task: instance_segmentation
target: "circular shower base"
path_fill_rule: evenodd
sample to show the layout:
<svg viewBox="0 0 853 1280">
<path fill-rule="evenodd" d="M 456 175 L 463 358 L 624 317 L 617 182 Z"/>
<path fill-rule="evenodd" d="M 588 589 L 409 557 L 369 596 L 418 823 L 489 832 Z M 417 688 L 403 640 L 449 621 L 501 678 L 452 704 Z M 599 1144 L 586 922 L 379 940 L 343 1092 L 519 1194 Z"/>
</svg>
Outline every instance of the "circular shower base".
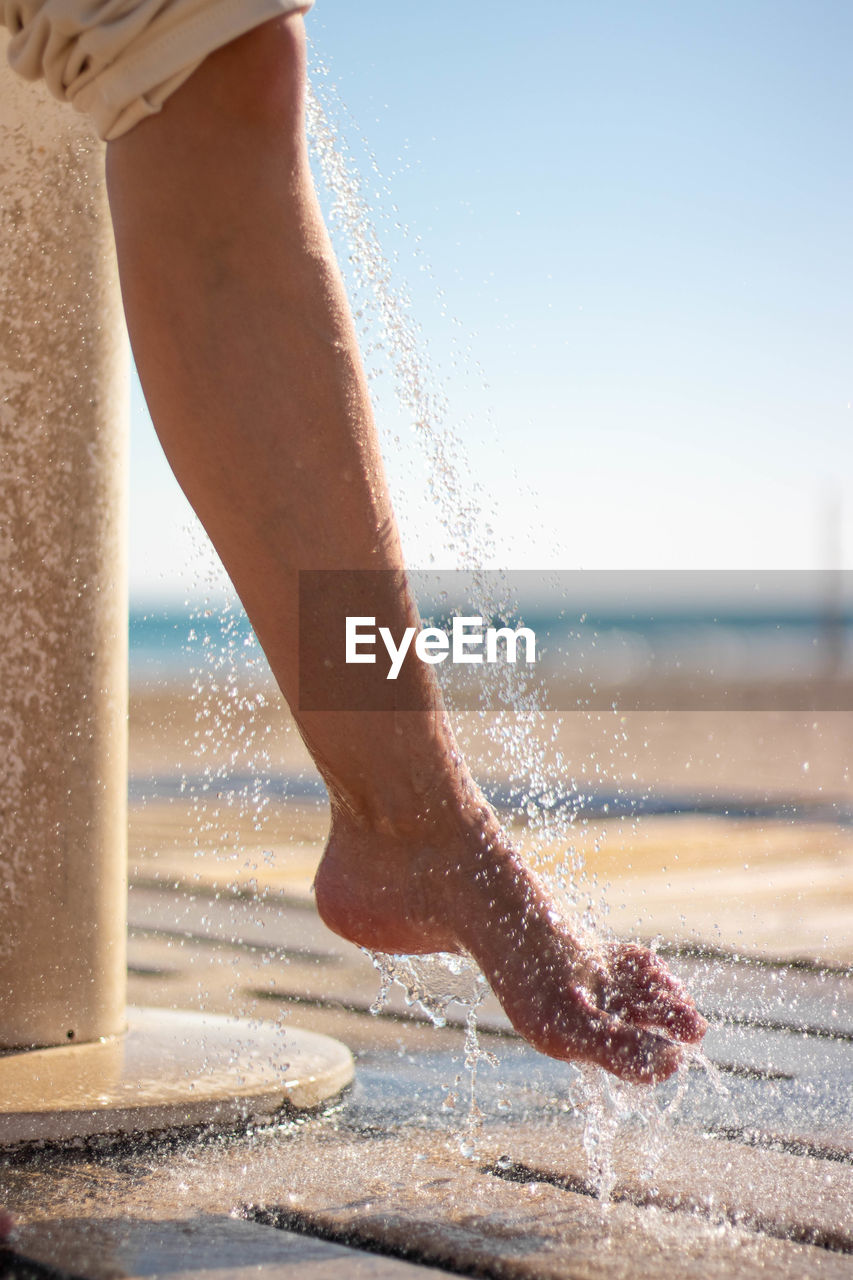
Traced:
<svg viewBox="0 0 853 1280">
<path fill-rule="evenodd" d="M 92 1043 L 7 1052 L 0 1056 L 0 1145 L 118 1133 L 138 1133 L 211 1123 L 224 1126 L 268 1119 L 283 1109 L 309 1110 L 338 1095 L 353 1079 L 353 1059 L 348 1049 L 332 1037 L 260 1021 L 147 1008 L 129 1008 L 127 1033 Z"/>
</svg>

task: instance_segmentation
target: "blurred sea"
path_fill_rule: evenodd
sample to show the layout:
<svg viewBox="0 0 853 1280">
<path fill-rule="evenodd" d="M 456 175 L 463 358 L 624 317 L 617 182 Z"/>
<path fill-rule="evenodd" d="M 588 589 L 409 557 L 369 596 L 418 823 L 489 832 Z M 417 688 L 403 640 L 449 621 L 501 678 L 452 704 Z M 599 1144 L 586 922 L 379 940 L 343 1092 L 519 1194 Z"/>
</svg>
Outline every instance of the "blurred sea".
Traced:
<svg viewBox="0 0 853 1280">
<path fill-rule="evenodd" d="M 616 609 L 603 607 L 581 613 L 532 605 L 519 609 L 524 625 L 536 631 L 537 661 L 547 685 L 574 685 L 579 671 L 590 686 L 629 688 L 680 682 L 690 677 L 707 685 L 796 686 L 815 681 L 844 690 L 853 680 L 853 611 L 807 608 L 731 609 L 702 606 Z M 131 608 L 129 630 L 131 684 L 135 687 L 189 682 L 205 673 L 228 672 L 236 679 L 270 679 L 266 662 L 246 617 L 240 606 L 173 606 Z M 433 610 L 431 620 L 447 624 L 447 609 Z M 518 612 L 511 617 L 497 616 L 491 621 L 520 625 Z M 473 674 L 479 679 L 485 670 L 478 666 Z M 825 709 L 834 709 L 831 692 Z"/>
</svg>

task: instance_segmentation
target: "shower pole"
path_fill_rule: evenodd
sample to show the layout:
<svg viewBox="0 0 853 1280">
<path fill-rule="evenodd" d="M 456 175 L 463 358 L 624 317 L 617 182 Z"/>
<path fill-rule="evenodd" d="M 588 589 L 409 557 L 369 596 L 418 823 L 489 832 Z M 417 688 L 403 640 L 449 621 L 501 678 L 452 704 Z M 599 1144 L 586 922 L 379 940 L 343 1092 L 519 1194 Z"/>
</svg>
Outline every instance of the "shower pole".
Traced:
<svg viewBox="0 0 853 1280">
<path fill-rule="evenodd" d="M 283 1105 L 310 1109 L 340 1092 L 353 1078 L 353 1057 L 339 1041 L 310 1031 L 186 1011 L 126 1008 L 127 752 L 127 638 L 126 523 L 129 360 L 103 176 L 103 148 L 79 115 L 52 100 L 42 85 L 25 85 L 5 65 L 6 36 L 0 33 L 0 1144 L 205 1123 L 228 1124 L 276 1117 Z"/>
<path fill-rule="evenodd" d="M 103 178 L 103 148 L 81 116 L 53 100 L 43 86 L 22 83 L 5 65 L 6 37 L 3 32 L 0 57 L 0 759 L 0 1048 L 65 1045 L 118 1034 L 125 1026 L 127 699 L 126 472 L 128 408 L 128 355 Z"/>
</svg>

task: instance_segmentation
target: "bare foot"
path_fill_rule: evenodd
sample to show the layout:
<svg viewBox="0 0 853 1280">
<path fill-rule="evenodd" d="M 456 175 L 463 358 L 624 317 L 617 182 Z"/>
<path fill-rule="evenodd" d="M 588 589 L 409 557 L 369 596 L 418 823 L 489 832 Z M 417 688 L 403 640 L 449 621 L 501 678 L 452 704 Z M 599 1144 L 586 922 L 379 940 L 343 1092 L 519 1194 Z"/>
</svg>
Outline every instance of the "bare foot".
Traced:
<svg viewBox="0 0 853 1280">
<path fill-rule="evenodd" d="M 699 1043 L 708 1027 L 684 988 L 652 952 L 636 944 L 591 946 L 557 913 L 541 881 L 523 865 L 488 806 L 480 802 L 450 820 L 443 816 L 441 836 L 430 821 L 422 819 L 407 832 L 393 834 L 335 811 L 330 838 L 314 883 L 318 909 L 328 928 L 358 945 L 391 954 L 421 954 L 438 951 L 469 953 L 479 965 L 516 1030 L 538 1050 L 560 1060 L 592 1062 L 630 1082 L 651 1084 L 668 1078 L 679 1066 L 682 1056 L 678 1042 Z"/>
</svg>

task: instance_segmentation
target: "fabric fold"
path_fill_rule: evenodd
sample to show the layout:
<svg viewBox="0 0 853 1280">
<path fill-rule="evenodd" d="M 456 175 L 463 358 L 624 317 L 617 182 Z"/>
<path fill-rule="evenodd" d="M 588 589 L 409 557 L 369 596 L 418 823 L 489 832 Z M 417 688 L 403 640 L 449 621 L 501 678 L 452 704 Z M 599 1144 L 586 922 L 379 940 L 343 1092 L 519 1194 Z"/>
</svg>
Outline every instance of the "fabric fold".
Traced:
<svg viewBox="0 0 853 1280">
<path fill-rule="evenodd" d="M 44 78 L 52 95 L 90 116 L 102 140 L 114 140 L 147 116 L 160 110 L 170 96 L 211 52 L 273 17 L 310 8 L 314 0 L 2 0 L 2 19 L 9 32 L 8 61 L 13 70 L 29 80 Z"/>
</svg>

